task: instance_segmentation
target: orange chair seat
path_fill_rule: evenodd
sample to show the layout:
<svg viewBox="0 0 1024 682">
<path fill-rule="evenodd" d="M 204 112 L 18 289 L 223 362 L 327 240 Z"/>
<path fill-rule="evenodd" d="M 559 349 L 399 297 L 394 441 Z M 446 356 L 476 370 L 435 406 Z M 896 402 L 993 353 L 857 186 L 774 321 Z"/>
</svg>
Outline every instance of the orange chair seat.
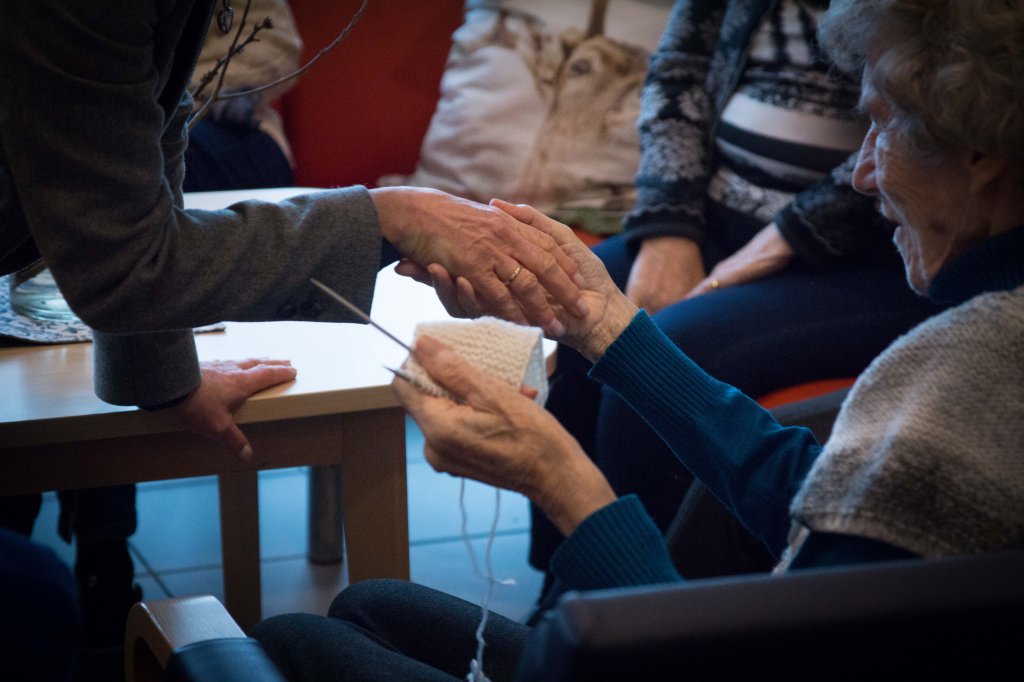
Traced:
<svg viewBox="0 0 1024 682">
<path fill-rule="evenodd" d="M 756 400 L 764 409 L 773 409 L 782 405 L 811 398 L 845 388 L 851 387 L 856 378 L 840 378 L 808 382 L 782 388 L 764 395 Z"/>
</svg>

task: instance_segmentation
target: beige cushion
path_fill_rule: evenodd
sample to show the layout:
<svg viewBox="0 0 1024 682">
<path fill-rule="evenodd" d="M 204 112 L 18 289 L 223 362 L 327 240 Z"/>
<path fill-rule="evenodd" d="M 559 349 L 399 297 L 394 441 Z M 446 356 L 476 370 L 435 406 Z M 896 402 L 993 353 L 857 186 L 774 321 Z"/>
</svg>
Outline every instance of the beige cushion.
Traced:
<svg viewBox="0 0 1024 682">
<path fill-rule="evenodd" d="M 439 102 L 422 145 L 420 161 L 411 176 L 386 176 L 380 185 L 407 184 L 432 187 L 480 201 L 496 197 L 531 204 L 567 222 L 601 232 L 618 231 L 621 215 L 634 203 L 634 176 L 639 162 L 639 145 L 636 127 L 640 91 L 650 53 L 655 47 L 666 24 L 672 0 L 610 0 L 603 33 L 585 40 L 584 33 L 590 13 L 590 0 L 509 0 L 504 2 L 469 3 L 464 22 L 453 35 L 454 42 L 441 84 Z"/>
</svg>

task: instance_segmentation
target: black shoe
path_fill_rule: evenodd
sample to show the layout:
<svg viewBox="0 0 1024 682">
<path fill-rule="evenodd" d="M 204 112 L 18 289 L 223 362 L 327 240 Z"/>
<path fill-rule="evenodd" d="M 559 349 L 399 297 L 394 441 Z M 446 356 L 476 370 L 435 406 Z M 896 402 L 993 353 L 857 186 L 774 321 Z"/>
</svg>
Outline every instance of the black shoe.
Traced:
<svg viewBox="0 0 1024 682">
<path fill-rule="evenodd" d="M 133 582 L 134 566 L 125 540 L 79 545 L 75 567 L 82 617 L 82 636 L 79 659 L 75 679 L 82 682 L 123 681 L 124 633 L 128 612 L 142 597 L 141 587 Z"/>
</svg>

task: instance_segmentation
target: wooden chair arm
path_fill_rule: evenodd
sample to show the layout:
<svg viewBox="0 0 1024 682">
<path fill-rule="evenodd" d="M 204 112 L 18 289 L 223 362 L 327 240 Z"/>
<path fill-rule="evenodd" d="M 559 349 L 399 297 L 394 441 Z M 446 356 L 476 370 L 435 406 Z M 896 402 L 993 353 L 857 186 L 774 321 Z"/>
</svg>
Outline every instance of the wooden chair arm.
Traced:
<svg viewBox="0 0 1024 682">
<path fill-rule="evenodd" d="M 125 634 L 125 682 L 157 682 L 163 679 L 163 671 L 172 652 L 178 648 L 194 642 L 218 638 L 246 638 L 245 634 L 218 600 L 211 595 L 203 595 L 159 600 L 145 600 L 134 605 L 128 615 Z"/>
</svg>

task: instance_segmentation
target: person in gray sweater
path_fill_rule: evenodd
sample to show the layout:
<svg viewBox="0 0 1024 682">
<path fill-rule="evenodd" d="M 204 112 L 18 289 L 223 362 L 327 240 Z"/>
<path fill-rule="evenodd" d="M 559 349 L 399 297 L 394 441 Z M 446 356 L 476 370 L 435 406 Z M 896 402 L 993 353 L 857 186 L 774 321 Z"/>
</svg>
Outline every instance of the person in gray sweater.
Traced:
<svg viewBox="0 0 1024 682">
<path fill-rule="evenodd" d="M 4 3 L 0 16 L 0 274 L 10 273 L 43 257 L 73 311 L 95 331 L 97 391 L 101 398 L 115 404 L 162 405 L 203 390 L 190 328 L 220 321 L 288 320 L 359 321 L 324 297 L 309 281 L 314 276 L 368 310 L 380 264 L 403 258 L 403 272 L 423 277 L 432 262 L 472 279 L 501 313 L 519 321 L 560 327 L 544 293 L 573 308 L 580 294 L 571 277 L 575 267 L 546 236 L 527 229 L 498 210 L 438 192 L 405 187 L 372 189 L 356 186 L 303 195 L 280 203 L 247 202 L 218 211 L 183 210 L 181 191 L 188 122 L 193 102 L 187 88 L 214 11 L 222 5 L 214 0 L 75 4 L 47 1 Z M 199 431 L 216 438 L 222 411 Z M 277 382 L 289 373 L 264 368 L 252 371 Z M 242 440 L 237 434 L 225 443 L 240 453 Z"/>
<path fill-rule="evenodd" d="M 1024 44 L 1024 0 L 834 0 L 821 25 L 822 41 L 843 68 L 862 75 L 861 105 L 871 118 L 852 180 L 854 188 L 878 200 L 881 212 L 898 225 L 893 236 L 912 290 L 950 307 L 894 341 L 859 377 L 842 407 L 829 440 L 821 446 L 806 428 L 781 426 L 750 397 L 704 372 L 614 285 L 603 265 L 568 229 L 527 206 L 500 206 L 553 236 L 577 260 L 591 314 L 581 320 L 563 317 L 567 333 L 560 338 L 594 363 L 590 376 L 617 391 L 658 433 L 682 462 L 779 558 L 776 571 L 1024 549 L 1024 194 Z M 455 400 L 426 394 L 403 380 L 392 388 L 425 433 L 427 459 L 435 469 L 521 492 L 539 506 L 565 536 L 550 565 L 562 589 L 587 590 L 680 581 L 659 531 L 635 496 L 618 498 L 602 473 L 556 419 L 517 390 L 475 367 L 438 341 L 422 336 L 415 347 L 416 360 Z M 415 584 L 366 580 L 341 592 L 325 617 L 299 613 L 267 619 L 253 632 L 290 680 L 379 679 L 383 670 L 403 679 L 459 679 L 468 667 L 480 612 L 462 601 Z M 513 679 L 529 627 L 490 613 L 484 635 L 490 655 L 483 667 L 492 680 Z M 469 287 L 454 293 L 460 312 L 479 312 Z M 431 646 L 440 631 L 450 647 Z"/>
</svg>

